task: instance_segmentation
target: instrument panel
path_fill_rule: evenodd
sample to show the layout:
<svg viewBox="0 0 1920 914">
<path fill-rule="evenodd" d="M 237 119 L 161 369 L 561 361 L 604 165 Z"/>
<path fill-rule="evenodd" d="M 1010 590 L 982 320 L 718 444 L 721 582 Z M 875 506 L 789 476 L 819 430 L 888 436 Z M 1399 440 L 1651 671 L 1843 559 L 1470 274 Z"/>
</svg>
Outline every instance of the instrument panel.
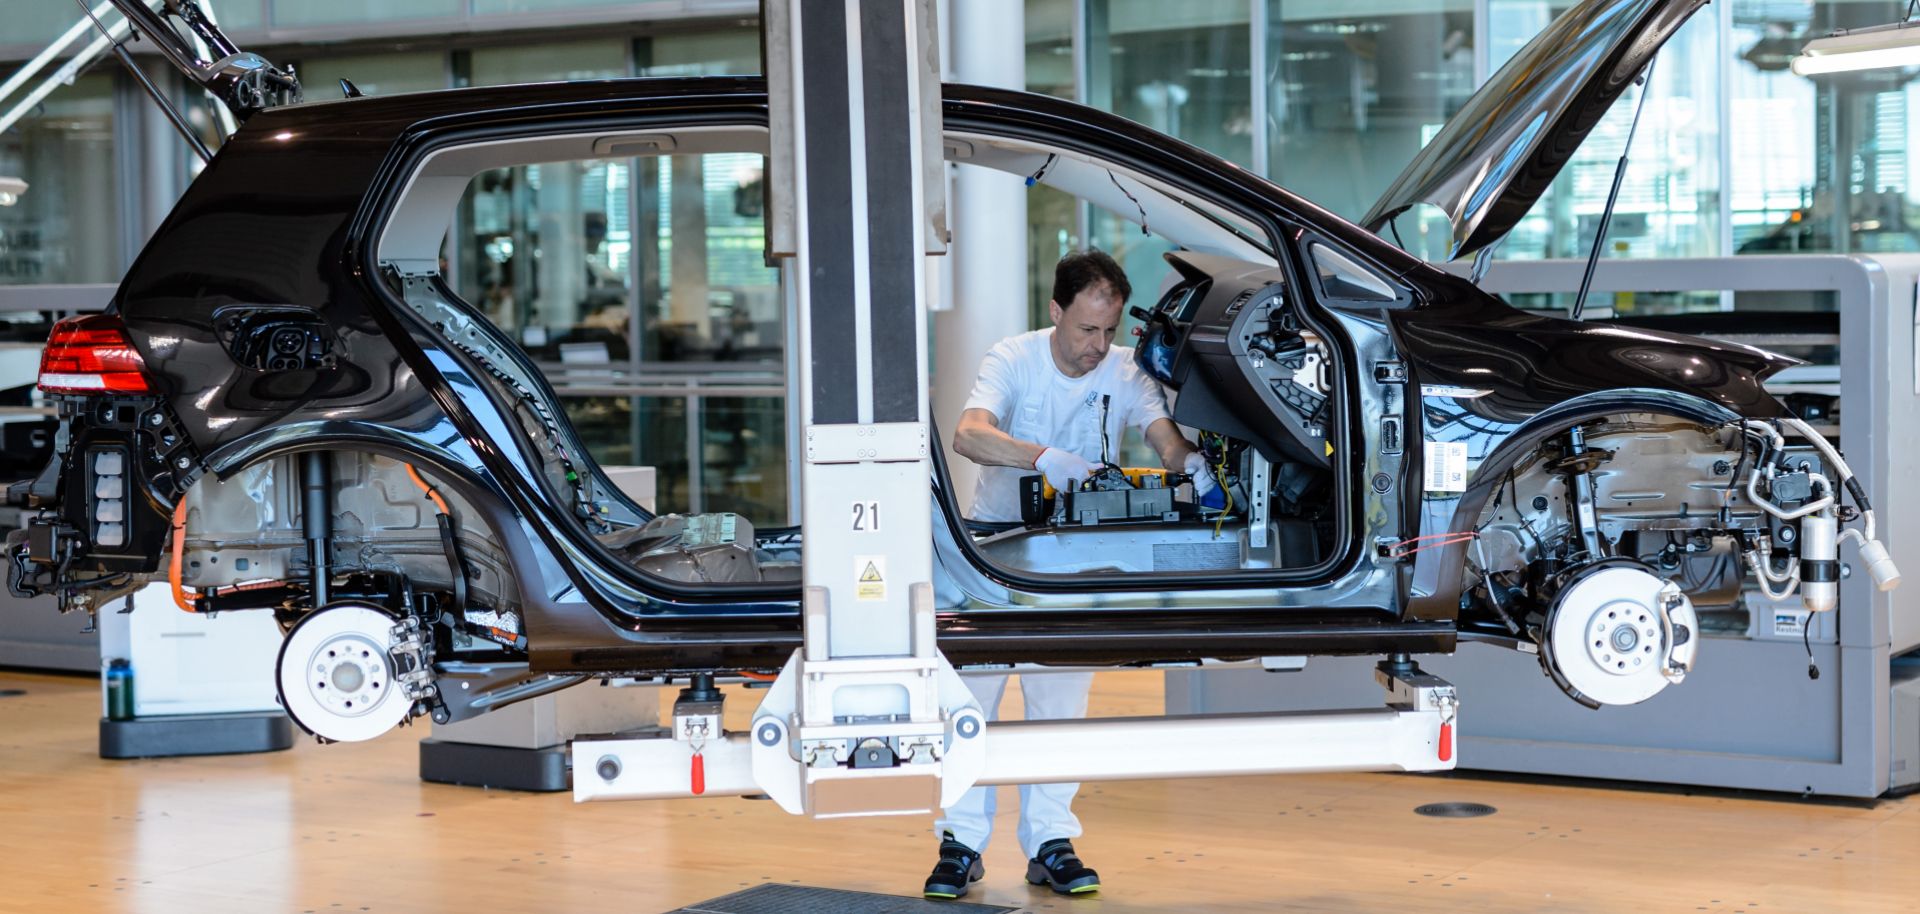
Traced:
<svg viewBox="0 0 1920 914">
<path fill-rule="evenodd" d="M 1182 425 L 1209 430 L 1247 441 L 1272 462 L 1295 462 L 1322 468 L 1330 466 L 1327 436 L 1332 419 L 1330 367 L 1324 343 L 1302 319 L 1283 275 L 1275 267 L 1193 252 L 1172 252 L 1165 255 L 1181 278 L 1151 310 L 1134 310 L 1145 325 L 1136 357 L 1143 369 L 1176 393 L 1173 418 Z"/>
</svg>

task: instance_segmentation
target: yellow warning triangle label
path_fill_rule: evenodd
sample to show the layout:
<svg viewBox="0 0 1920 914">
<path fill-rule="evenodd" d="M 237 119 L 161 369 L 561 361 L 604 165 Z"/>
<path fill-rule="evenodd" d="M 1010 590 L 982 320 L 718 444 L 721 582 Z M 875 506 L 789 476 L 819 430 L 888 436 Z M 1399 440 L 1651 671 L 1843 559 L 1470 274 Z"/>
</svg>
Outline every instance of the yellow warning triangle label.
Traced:
<svg viewBox="0 0 1920 914">
<path fill-rule="evenodd" d="M 869 561 L 857 581 L 865 583 L 881 582 L 883 579 L 875 563 Z"/>
</svg>

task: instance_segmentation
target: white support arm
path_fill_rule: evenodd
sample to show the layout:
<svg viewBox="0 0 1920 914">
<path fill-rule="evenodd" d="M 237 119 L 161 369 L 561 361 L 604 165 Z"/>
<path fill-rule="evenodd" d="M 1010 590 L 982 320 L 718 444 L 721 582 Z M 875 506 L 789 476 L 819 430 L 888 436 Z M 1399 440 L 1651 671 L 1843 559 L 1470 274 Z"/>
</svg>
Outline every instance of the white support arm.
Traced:
<svg viewBox="0 0 1920 914">
<path fill-rule="evenodd" d="M 0 134 L 9 129 L 56 89 L 71 83 L 75 76 L 106 52 L 112 43 L 123 39 L 131 29 L 126 19 L 120 18 L 108 27 L 107 34 L 97 36 L 0 117 Z M 1 102 L 42 67 L 47 62 L 38 57 L 7 81 L 6 92 L 0 92 Z M 93 29 L 93 20 L 89 18 L 82 21 L 67 33 L 77 38 L 77 31 Z M 43 56 L 50 60 L 52 55 L 43 52 Z M 64 48 L 60 40 L 54 44 Z"/>
<path fill-rule="evenodd" d="M 1356 771 L 1428 771 L 1453 769 L 1457 755 L 1441 732 L 1450 710 L 1378 710 L 1007 722 L 988 724 L 991 748 L 977 785 L 991 785 Z M 650 739 L 576 741 L 572 747 L 575 801 L 689 798 L 691 751 L 683 741 Z M 755 780 L 748 734 L 732 733 L 704 745 L 705 796 L 737 796 L 764 792 Z M 889 771 L 912 775 L 909 767 Z"/>
<path fill-rule="evenodd" d="M 93 19 L 108 15 L 114 8 L 109 0 L 102 0 L 90 10 L 90 15 L 82 18 L 0 85 L 0 103 L 4 101 L 29 80 L 43 69 L 83 35 L 93 30 Z M 0 132 L 4 132 L 4 127 L 0 127 Z"/>
<path fill-rule="evenodd" d="M 776 690 L 767 697 L 778 713 L 756 715 L 755 730 L 704 742 L 702 796 L 769 794 L 791 812 L 830 815 L 929 812 L 929 806 L 948 805 L 970 786 L 1106 780 L 1186 778 L 1310 772 L 1451 770 L 1457 759 L 1455 733 L 1458 699 L 1451 684 L 1411 668 L 1375 673 L 1387 692 L 1387 707 L 1374 709 L 1217 715 L 1004 722 L 980 725 L 977 707 L 961 709 L 947 759 L 959 765 L 934 785 L 929 764 L 904 764 L 862 769 L 823 764 L 795 772 L 785 763 L 784 719 L 792 714 Z M 693 797 L 693 747 L 684 740 L 657 738 L 580 740 L 571 745 L 575 801 Z M 800 801 L 798 777 L 833 793 L 824 810 Z M 868 793 L 853 809 L 840 809 L 841 790 Z M 928 789 L 947 795 L 937 804 Z"/>
</svg>

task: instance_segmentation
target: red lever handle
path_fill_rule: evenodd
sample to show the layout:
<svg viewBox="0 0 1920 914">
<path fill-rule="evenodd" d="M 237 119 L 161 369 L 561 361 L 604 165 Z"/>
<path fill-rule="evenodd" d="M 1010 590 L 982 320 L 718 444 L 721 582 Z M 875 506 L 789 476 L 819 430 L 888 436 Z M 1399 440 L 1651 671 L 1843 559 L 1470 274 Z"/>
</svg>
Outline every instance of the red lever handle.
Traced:
<svg viewBox="0 0 1920 914">
<path fill-rule="evenodd" d="M 1438 759 L 1443 762 L 1451 761 L 1453 752 L 1453 726 L 1451 722 L 1443 722 L 1440 728 L 1438 750 Z"/>
<path fill-rule="evenodd" d="M 704 755 L 696 753 L 691 758 L 691 792 L 695 795 L 703 795 L 705 788 Z"/>
</svg>

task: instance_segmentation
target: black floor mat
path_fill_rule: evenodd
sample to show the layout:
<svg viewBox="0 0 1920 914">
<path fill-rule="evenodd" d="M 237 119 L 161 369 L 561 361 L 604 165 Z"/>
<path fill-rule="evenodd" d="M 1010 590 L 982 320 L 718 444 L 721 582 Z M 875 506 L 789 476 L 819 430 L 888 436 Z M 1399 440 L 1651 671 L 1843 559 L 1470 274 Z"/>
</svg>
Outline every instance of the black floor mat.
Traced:
<svg viewBox="0 0 1920 914">
<path fill-rule="evenodd" d="M 1005 914 L 1021 910 L 1016 908 L 954 901 L 937 902 L 916 898 L 781 884 L 767 883 L 750 889 L 686 906 L 665 914 Z"/>
</svg>

